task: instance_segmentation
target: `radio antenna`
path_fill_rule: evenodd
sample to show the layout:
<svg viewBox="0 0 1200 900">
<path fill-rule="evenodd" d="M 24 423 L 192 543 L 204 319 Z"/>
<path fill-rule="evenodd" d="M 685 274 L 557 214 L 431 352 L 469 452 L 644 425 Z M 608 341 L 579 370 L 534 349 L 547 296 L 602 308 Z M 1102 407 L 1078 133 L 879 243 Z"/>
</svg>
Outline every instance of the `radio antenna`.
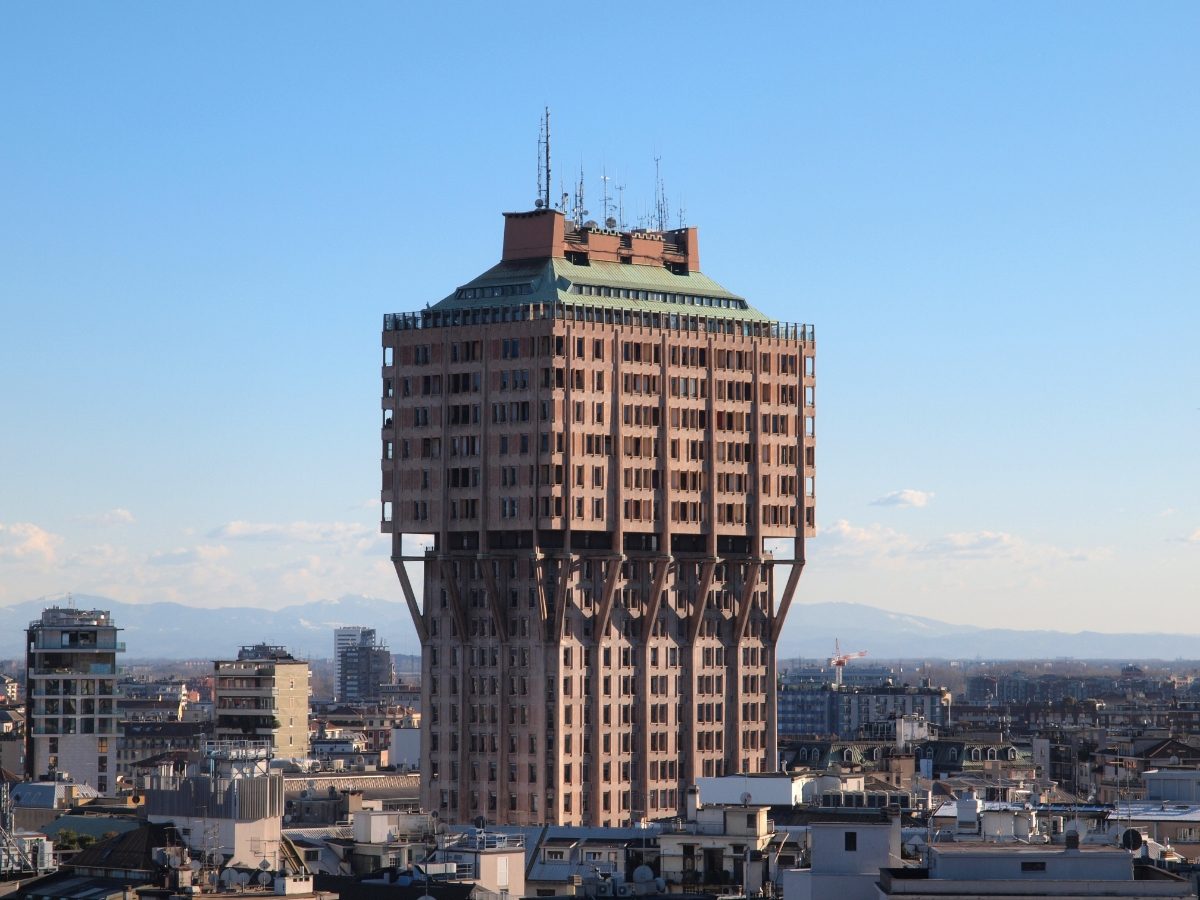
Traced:
<svg viewBox="0 0 1200 900">
<path fill-rule="evenodd" d="M 551 184 L 550 123 L 550 115 L 548 105 L 544 111 L 544 118 L 540 124 L 539 131 L 537 159 L 538 183 L 535 207 L 539 209 L 547 209 L 551 208 L 550 199 Z"/>
<path fill-rule="evenodd" d="M 547 210 L 550 206 L 551 178 L 551 155 L 550 132 L 550 115 L 548 105 L 544 110 L 545 145 L 544 150 L 546 179 L 545 180 L 545 189 L 544 202 Z"/>
<path fill-rule="evenodd" d="M 604 228 L 612 228 L 612 224 L 610 224 L 610 202 L 609 187 L 608 183 L 610 180 L 606 173 L 606 167 L 602 166 L 602 173 L 601 177 L 602 185 L 602 199 L 604 223 Z"/>
<path fill-rule="evenodd" d="M 669 207 L 664 184 L 661 174 L 661 156 L 654 157 L 656 175 L 655 208 L 656 230 L 665 232 L 669 223 Z"/>
</svg>

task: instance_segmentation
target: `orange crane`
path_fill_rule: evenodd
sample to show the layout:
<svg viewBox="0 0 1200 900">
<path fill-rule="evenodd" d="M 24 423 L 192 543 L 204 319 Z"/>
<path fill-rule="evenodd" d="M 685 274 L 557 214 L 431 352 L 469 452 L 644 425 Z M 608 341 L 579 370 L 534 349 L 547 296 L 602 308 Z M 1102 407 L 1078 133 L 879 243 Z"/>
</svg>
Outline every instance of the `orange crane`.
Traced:
<svg viewBox="0 0 1200 900">
<path fill-rule="evenodd" d="M 859 658 L 867 656 L 867 651 L 863 650 L 845 653 L 842 653 L 839 640 L 835 638 L 835 654 L 829 659 L 829 663 L 834 669 L 834 684 L 840 686 L 843 681 L 843 670 L 847 663 L 850 659 Z"/>
</svg>

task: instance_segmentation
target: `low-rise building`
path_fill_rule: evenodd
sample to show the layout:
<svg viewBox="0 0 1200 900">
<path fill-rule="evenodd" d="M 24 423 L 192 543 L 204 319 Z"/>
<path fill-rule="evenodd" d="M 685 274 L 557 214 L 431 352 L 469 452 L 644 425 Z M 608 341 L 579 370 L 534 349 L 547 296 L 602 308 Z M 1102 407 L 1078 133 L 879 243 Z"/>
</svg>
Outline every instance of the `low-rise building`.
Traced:
<svg viewBox="0 0 1200 900">
<path fill-rule="evenodd" d="M 1182 900 L 1195 895 L 1190 881 L 1159 868 L 1137 864 L 1129 850 L 1070 846 L 1051 847 L 1010 844 L 961 844 L 930 845 L 925 866 L 917 868 L 884 868 L 879 874 L 878 896 L 883 900 L 946 900 L 950 898 L 1012 897 L 1117 898 L 1121 900 Z"/>
<path fill-rule="evenodd" d="M 766 882 L 775 880 L 763 851 L 771 843 L 774 833 L 774 823 L 769 817 L 769 805 L 708 805 L 689 813 L 688 819 L 667 824 L 659 836 L 661 874 L 667 882 L 702 889 L 706 886 L 741 885 L 748 894 L 758 892 Z"/>
<path fill-rule="evenodd" d="M 15 704 L 18 700 L 20 686 L 17 679 L 7 674 L 0 674 L 0 701 L 4 701 Z"/>
<path fill-rule="evenodd" d="M 903 865 L 901 842 L 900 818 L 884 823 L 813 822 L 808 827 L 810 867 L 784 870 L 781 874 L 784 900 L 877 900 L 880 870 Z"/>
<path fill-rule="evenodd" d="M 170 762 L 148 777 L 143 791 L 147 818 L 150 823 L 173 824 L 189 847 L 199 854 L 219 854 L 222 865 L 281 871 L 284 867 L 287 852 L 281 832 L 285 798 L 283 776 L 269 772 L 270 747 L 267 741 L 214 741 L 206 743 L 201 761 L 182 767 Z"/>
<path fill-rule="evenodd" d="M 120 732 L 117 739 L 116 768 L 118 778 L 128 781 L 135 775 L 134 764 L 155 756 L 172 751 L 183 751 L 199 754 L 211 734 L 211 726 L 207 723 L 168 721 L 127 721 L 120 722 Z"/>
</svg>

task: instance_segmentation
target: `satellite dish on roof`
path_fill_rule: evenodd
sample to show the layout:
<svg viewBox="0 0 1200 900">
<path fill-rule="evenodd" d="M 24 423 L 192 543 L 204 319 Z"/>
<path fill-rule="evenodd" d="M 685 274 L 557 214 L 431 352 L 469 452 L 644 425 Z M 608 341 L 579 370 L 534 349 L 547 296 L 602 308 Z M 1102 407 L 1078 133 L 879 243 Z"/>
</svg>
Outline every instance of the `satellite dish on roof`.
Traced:
<svg viewBox="0 0 1200 900">
<path fill-rule="evenodd" d="M 1125 850 L 1135 851 L 1140 849 L 1143 844 L 1143 837 L 1137 829 L 1129 828 L 1122 833 L 1121 840 L 1121 845 Z"/>
<path fill-rule="evenodd" d="M 741 796 L 741 802 L 743 806 L 749 805 L 752 800 L 752 794 L 748 792 L 744 792 Z"/>
<path fill-rule="evenodd" d="M 238 874 L 234 869 L 226 868 L 220 872 L 220 881 L 227 885 L 232 885 L 235 881 Z"/>
<path fill-rule="evenodd" d="M 270 873 L 266 871 L 261 871 L 256 877 L 257 883 L 265 887 L 270 884 L 272 880 L 272 877 Z"/>
<path fill-rule="evenodd" d="M 652 868 L 643 864 L 635 868 L 632 877 L 634 882 L 638 884 L 647 884 L 654 881 L 655 876 Z"/>
<path fill-rule="evenodd" d="M 617 225 L 617 220 L 613 217 L 609 216 L 605 221 L 605 226 L 609 229 L 614 229 Z"/>
</svg>

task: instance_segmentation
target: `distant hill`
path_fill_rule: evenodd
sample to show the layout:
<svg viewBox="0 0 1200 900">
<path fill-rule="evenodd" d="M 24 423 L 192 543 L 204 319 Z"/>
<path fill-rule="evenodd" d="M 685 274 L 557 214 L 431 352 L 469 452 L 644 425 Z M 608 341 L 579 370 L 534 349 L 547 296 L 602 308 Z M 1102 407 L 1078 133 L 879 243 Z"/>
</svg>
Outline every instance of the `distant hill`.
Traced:
<svg viewBox="0 0 1200 900">
<path fill-rule="evenodd" d="M 868 650 L 872 659 L 1038 659 L 1064 658 L 1129 660 L 1150 659 L 1200 659 L 1200 636 L 1156 633 L 1124 634 L 981 628 L 884 610 L 863 604 L 827 602 L 793 605 L 780 645 L 779 657 L 821 659 L 831 655 L 836 638 L 845 650 Z M 235 655 L 240 645 L 264 641 L 285 646 L 298 656 L 318 659 L 332 656 L 332 629 L 339 625 L 373 626 L 395 654 L 415 653 L 419 649 L 404 603 L 356 595 L 289 606 L 276 611 L 245 607 L 206 609 L 173 603 L 131 604 L 103 597 L 74 595 L 76 607 L 110 609 L 127 645 L 127 658 L 225 658 Z M 39 617 L 46 601 L 36 599 L 0 609 L 0 659 L 21 657 L 25 624 Z"/>
<path fill-rule="evenodd" d="M 836 638 L 845 651 L 867 650 L 872 658 L 941 659 L 1047 659 L 1062 658 L 1127 660 L 1150 659 L 1200 659 L 1200 637 L 1185 634 L 1072 632 L 987 628 L 949 623 L 933 619 L 883 610 L 862 604 L 846 603 L 808 603 L 793 605 L 779 646 L 779 658 L 803 657 L 818 660 L 831 656 Z"/>
<path fill-rule="evenodd" d="M 374 628 L 394 653 L 418 652 L 419 648 L 405 604 L 356 595 L 289 606 L 276 611 L 248 607 L 202 608 L 173 603 L 131 604 L 108 598 L 75 594 L 72 599 L 74 607 L 109 609 L 125 643 L 127 658 L 231 658 L 242 645 L 262 642 L 286 646 L 293 654 L 311 659 L 332 657 L 333 629 L 340 625 L 362 625 Z M 16 627 L 0 627 L 0 659 L 22 656 L 24 627 L 39 616 L 48 603 L 36 599 L 0 609 L 0 618 Z"/>
</svg>

